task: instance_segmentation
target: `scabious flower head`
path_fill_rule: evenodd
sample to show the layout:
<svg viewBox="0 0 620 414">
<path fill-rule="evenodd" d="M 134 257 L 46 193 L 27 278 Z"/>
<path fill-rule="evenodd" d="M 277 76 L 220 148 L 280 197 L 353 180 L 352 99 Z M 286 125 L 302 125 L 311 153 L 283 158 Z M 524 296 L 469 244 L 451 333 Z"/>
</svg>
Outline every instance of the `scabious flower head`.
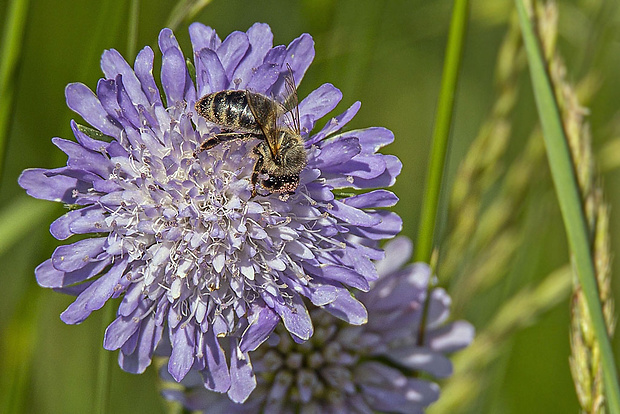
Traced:
<svg viewBox="0 0 620 414">
<path fill-rule="evenodd" d="M 358 102 L 311 135 L 317 121 L 335 107 L 343 95 L 333 86 L 326 83 L 301 100 L 299 106 L 300 122 L 308 160 L 295 193 L 286 199 L 274 193 L 251 197 L 252 149 L 257 140 L 237 140 L 194 154 L 201 143 L 220 130 L 194 113 L 195 100 L 206 94 L 225 89 L 247 90 L 275 97 L 282 95 L 288 66 L 299 83 L 314 57 L 313 39 L 305 33 L 287 46 L 273 46 L 270 27 L 256 23 L 246 32 L 233 32 L 222 42 L 212 28 L 196 23 L 189 26 L 194 59 L 191 71 L 171 30 L 163 29 L 158 39 L 162 57 L 161 90 L 153 77 L 154 52 L 148 47 L 140 51 L 132 68 L 115 49 L 102 54 L 101 65 L 105 77 L 98 82 L 95 93 L 79 82 L 66 86 L 67 105 L 93 127 L 71 124 L 77 142 L 58 138 L 52 142 L 68 155 L 67 166 L 55 169 L 27 169 L 18 180 L 32 197 L 62 202 L 75 207 L 51 224 L 51 235 L 62 241 L 73 235 L 91 235 L 74 243 L 58 247 L 49 259 L 35 269 L 38 284 L 78 296 L 60 317 L 68 324 L 80 323 L 111 298 L 122 297 L 116 318 L 106 330 L 104 348 L 118 350 L 120 367 L 132 373 L 144 372 L 164 334 L 172 347 L 167 370 L 179 382 L 191 370 L 201 373 L 205 388 L 227 394 L 235 401 L 245 400 L 256 384 L 248 353 L 265 341 L 280 321 L 296 343 L 310 339 L 314 330 L 305 300 L 352 324 L 366 323 L 367 309 L 349 293 L 348 287 L 366 291 L 378 274 L 371 260 L 383 257 L 376 241 L 394 236 L 402 228 L 399 216 L 380 208 L 394 205 L 397 197 L 385 190 L 363 191 L 392 185 L 402 166 L 396 157 L 377 153 L 378 149 L 394 140 L 391 132 L 381 127 L 339 132 L 360 108 Z M 355 196 L 338 194 L 344 188 L 359 190 Z M 355 235 L 361 243 L 349 241 Z"/>
<path fill-rule="evenodd" d="M 362 326 L 351 326 L 319 309 L 312 309 L 311 314 L 316 327 L 314 336 L 306 343 L 296 344 L 278 327 L 267 342 L 252 353 L 258 383 L 257 388 L 244 404 L 236 404 L 218 394 L 205 390 L 197 376 L 189 375 L 184 379 L 185 391 L 165 389 L 163 395 L 169 399 L 182 402 L 187 408 L 212 413 L 226 413 L 251 414 L 263 412 L 276 414 L 293 413 L 420 413 L 440 396 L 438 385 L 424 378 L 445 378 L 451 374 L 452 366 L 446 354 L 466 347 L 473 338 L 474 328 L 466 321 L 446 322 L 449 315 L 450 298 L 442 288 L 428 290 L 431 274 L 429 267 L 421 262 L 404 266 L 411 254 L 411 241 L 404 237 L 399 237 L 386 245 L 386 258 L 378 263 L 379 278 L 369 292 L 359 292 L 358 297 L 368 308 L 369 322 Z M 421 338 L 421 323 L 427 297 L 429 301 L 426 320 Z"/>
</svg>

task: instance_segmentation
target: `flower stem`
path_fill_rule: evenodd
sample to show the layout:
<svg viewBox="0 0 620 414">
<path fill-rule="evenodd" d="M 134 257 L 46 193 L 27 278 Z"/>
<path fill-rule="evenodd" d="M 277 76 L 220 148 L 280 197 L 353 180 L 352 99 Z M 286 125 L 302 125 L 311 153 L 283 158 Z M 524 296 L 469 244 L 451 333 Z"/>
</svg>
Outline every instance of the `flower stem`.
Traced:
<svg viewBox="0 0 620 414">
<path fill-rule="evenodd" d="M 22 49 L 22 41 L 27 13 L 29 4 L 29 0 L 12 0 L 7 9 L 7 14 L 0 51 L 0 164 L 0 179 L 2 178 L 4 167 L 5 152 L 6 150 L 10 115 L 12 112 L 12 106 L 14 90 L 14 76 L 21 53 Z"/>
<path fill-rule="evenodd" d="M 436 121 L 434 129 L 430 163 L 427 178 L 416 249 L 415 250 L 415 261 L 429 262 L 433 246 L 435 225 L 445 162 L 458 78 L 467 24 L 469 0 L 455 0 L 446 49 L 446 59 L 444 63 L 442 82 L 437 109 Z"/>
<path fill-rule="evenodd" d="M 570 248 L 572 252 L 579 281 L 583 290 L 595 335 L 599 347 L 608 407 L 610 414 L 620 414 L 620 390 L 614 357 L 607 331 L 600 302 L 584 212 L 581 205 L 581 198 L 558 106 L 546 68 L 545 62 L 530 19 L 522 0 L 516 0 L 516 4 L 528 59 L 535 98 L 542 127 L 551 171 L 565 227 Z"/>
</svg>

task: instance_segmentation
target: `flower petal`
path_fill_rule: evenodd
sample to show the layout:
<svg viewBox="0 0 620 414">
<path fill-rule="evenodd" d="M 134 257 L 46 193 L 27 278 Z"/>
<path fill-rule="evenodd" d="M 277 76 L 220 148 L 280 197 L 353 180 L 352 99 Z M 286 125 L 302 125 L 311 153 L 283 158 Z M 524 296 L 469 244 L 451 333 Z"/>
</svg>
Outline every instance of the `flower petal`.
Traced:
<svg viewBox="0 0 620 414">
<path fill-rule="evenodd" d="M 313 166 L 322 170 L 327 170 L 331 171 L 331 167 L 341 166 L 342 165 L 350 162 L 353 157 L 360 153 L 361 147 L 357 139 L 355 138 L 348 138 L 346 139 L 338 139 L 328 143 L 322 147 L 320 156 L 316 161 Z"/>
<path fill-rule="evenodd" d="M 346 204 L 352 207 L 362 209 L 366 208 L 389 207 L 394 206 L 398 201 L 398 197 L 390 191 L 380 189 L 357 195 L 341 200 Z"/>
<path fill-rule="evenodd" d="M 389 275 L 399 270 L 410 260 L 413 249 L 413 242 L 407 237 L 401 236 L 387 242 L 384 247 L 385 254 L 385 258 L 376 263 L 377 270 L 380 275 Z"/>
<path fill-rule="evenodd" d="M 107 240 L 104 236 L 99 238 L 92 238 L 81 240 L 70 245 L 65 245 L 57 247 L 52 256 L 52 263 L 57 270 L 69 272 L 82 268 L 88 263 L 95 260 L 104 250 L 104 246 Z"/>
<path fill-rule="evenodd" d="M 359 236 L 373 240 L 380 240 L 395 236 L 397 234 L 402 230 L 402 219 L 395 213 L 385 210 L 380 210 L 368 215 L 380 221 L 378 224 L 372 227 L 350 227 L 351 233 Z"/>
<path fill-rule="evenodd" d="M 306 141 L 306 148 L 322 140 L 329 135 L 339 130 L 351 120 L 359 110 L 361 103 L 357 101 L 343 113 L 327 122 L 325 126 L 316 134 Z"/>
<path fill-rule="evenodd" d="M 52 142 L 66 154 L 70 157 L 66 165 L 72 168 L 84 170 L 94 173 L 102 177 L 108 177 L 111 171 L 109 160 L 100 153 L 88 150 L 81 145 L 75 142 L 58 138 L 53 138 Z"/>
<path fill-rule="evenodd" d="M 442 354 L 425 347 L 420 347 L 412 345 L 391 348 L 383 355 L 395 363 L 403 367 L 413 370 L 426 372 L 437 378 L 446 378 L 452 375 L 453 370 L 450 360 Z"/>
<path fill-rule="evenodd" d="M 206 26 L 202 23 L 194 22 L 189 27 L 189 32 L 192 45 L 195 54 L 203 49 L 217 50 L 221 42 L 215 30 L 210 27 Z"/>
<path fill-rule="evenodd" d="M 191 82 L 183 54 L 177 47 L 170 47 L 163 52 L 161 75 L 162 83 L 168 106 L 180 105 L 183 102 L 190 87 Z"/>
<path fill-rule="evenodd" d="M 153 77 L 153 67 L 154 53 L 152 49 L 147 46 L 140 51 L 137 56 L 134 65 L 135 73 L 141 84 L 143 91 L 147 97 L 150 105 L 145 105 L 143 106 L 148 107 L 152 105 L 163 105 L 160 96 L 159 89 Z"/>
<path fill-rule="evenodd" d="M 54 268 L 52 264 L 52 259 L 48 259 L 37 267 L 35 271 L 37 282 L 40 286 L 50 288 L 62 288 L 70 286 L 76 283 L 82 282 L 101 273 L 111 262 L 111 257 L 104 260 L 95 262 L 91 262 L 79 269 L 69 272 L 60 271 Z"/>
<path fill-rule="evenodd" d="M 345 289 L 339 291 L 338 299 L 322 307 L 334 316 L 345 321 L 350 324 L 355 325 L 361 325 L 367 323 L 368 319 L 368 313 L 363 304 L 356 299 Z"/>
<path fill-rule="evenodd" d="M 74 191 L 85 192 L 89 187 L 88 183 L 75 176 L 66 175 L 69 171 L 65 168 L 53 170 L 35 168 L 24 170 L 18 179 L 18 183 L 30 196 L 41 199 L 72 204 L 76 203 L 77 197 Z"/>
<path fill-rule="evenodd" d="M 381 221 L 380 217 L 375 217 L 363 211 L 363 210 L 352 207 L 340 201 L 335 200 L 331 202 L 333 208 L 329 209 L 329 214 L 340 219 L 349 224 L 356 226 L 370 227 L 378 225 Z"/>
<path fill-rule="evenodd" d="M 231 341 L 230 348 L 231 359 L 230 366 L 231 386 L 228 392 L 228 395 L 231 400 L 237 403 L 242 403 L 247 399 L 250 394 L 256 387 L 256 378 L 253 372 L 252 367 L 248 353 L 242 353 L 236 341 Z"/>
<path fill-rule="evenodd" d="M 302 79 L 306 71 L 315 57 L 314 45 L 314 41 L 310 35 L 305 33 L 291 42 L 287 48 L 286 52 L 286 57 L 283 63 L 283 67 L 285 68 L 287 64 L 291 67 L 297 85 Z"/>
<path fill-rule="evenodd" d="M 204 351 L 207 361 L 206 368 L 201 371 L 204 385 L 207 389 L 217 392 L 224 392 L 228 391 L 231 385 L 231 380 L 229 370 L 223 349 L 221 347 L 212 329 L 204 334 L 205 341 L 204 346 Z"/>
<path fill-rule="evenodd" d="M 370 128 L 361 129 L 345 132 L 340 135 L 343 138 L 354 137 L 358 139 L 362 147 L 362 153 L 368 155 L 376 153 L 383 147 L 393 142 L 394 140 L 394 134 L 388 129 L 381 127 L 368 127 Z"/>
<path fill-rule="evenodd" d="M 474 327 L 469 323 L 465 321 L 456 321 L 438 329 L 432 330 L 429 334 L 425 336 L 425 345 L 429 346 L 432 349 L 444 353 L 451 353 L 467 347 L 473 340 L 475 333 Z"/>
<path fill-rule="evenodd" d="M 421 380 L 408 378 L 395 369 L 376 362 L 366 362 L 358 367 L 356 373 L 362 381 L 361 388 L 365 398 L 370 404 L 373 409 L 384 412 L 415 413 L 421 412 L 421 408 L 430 404 L 439 398 L 439 388 L 436 384 Z"/>
<path fill-rule="evenodd" d="M 128 354 L 119 351 L 119 364 L 125 371 L 136 374 L 143 373 L 146 369 L 151 364 L 153 352 L 157 345 L 161 339 L 163 331 L 163 326 L 157 324 L 154 318 L 149 317 L 140 324 L 140 330 L 133 335 L 136 337 L 136 344 L 132 353 Z"/>
<path fill-rule="evenodd" d="M 342 92 L 331 84 L 323 84 L 317 89 L 313 91 L 302 100 L 299 104 L 300 124 L 303 130 L 308 132 L 312 130 L 317 120 L 321 118 L 334 109 L 341 100 L 342 98 Z"/>
<path fill-rule="evenodd" d="M 141 83 L 131 67 L 118 51 L 112 49 L 104 51 L 101 60 L 101 67 L 106 77 L 110 79 L 115 79 L 117 75 L 121 75 L 128 95 L 133 103 L 142 105 L 149 106 L 149 101 L 143 91 Z"/>
<path fill-rule="evenodd" d="M 282 319 L 285 327 L 289 332 L 302 340 L 306 340 L 309 339 L 313 332 L 313 328 L 311 319 L 307 309 L 298 294 L 292 293 L 287 303 L 284 304 L 276 303 L 274 309 Z"/>
<path fill-rule="evenodd" d="M 244 332 L 239 346 L 242 353 L 253 351 L 268 338 L 278 324 L 280 319 L 277 313 L 269 307 L 264 306 L 258 309 L 258 312 L 250 313 L 248 317 L 249 325 Z"/>
<path fill-rule="evenodd" d="M 246 53 L 250 45 L 247 34 L 242 32 L 235 31 L 228 36 L 217 49 L 217 55 L 227 75 L 229 82 L 233 82 L 233 74 L 239 63 Z"/>
<path fill-rule="evenodd" d="M 247 52 L 235 70 L 231 79 L 239 80 L 238 89 L 246 89 L 254 74 L 261 65 L 265 56 L 272 46 L 273 42 L 273 35 L 269 25 L 262 23 L 255 23 L 247 30 L 247 36 L 250 46 Z"/>
<path fill-rule="evenodd" d="M 85 290 L 81 293 L 78 297 L 61 315 L 61 319 L 68 324 L 77 324 L 82 322 L 89 316 L 92 311 L 100 309 L 112 295 L 116 286 L 122 277 L 127 265 L 127 257 L 115 263 L 107 273 L 95 281 Z"/>
<path fill-rule="evenodd" d="M 179 382 L 183 379 L 194 363 L 195 347 L 196 346 L 194 325 L 182 323 L 175 328 L 171 328 L 172 350 L 168 364 L 168 370 L 175 380 Z"/>
<path fill-rule="evenodd" d="M 112 351 L 121 348 L 125 343 L 140 327 L 141 321 L 139 317 L 135 314 L 127 317 L 119 316 L 106 328 L 103 345 L 105 349 Z"/>
<path fill-rule="evenodd" d="M 228 81 L 225 70 L 215 52 L 207 49 L 203 49 L 199 53 L 196 59 L 200 63 L 197 68 L 196 76 L 199 87 L 198 90 L 198 96 L 202 96 L 217 91 L 226 89 L 228 85 Z M 208 69 L 198 71 L 198 67 L 209 68 Z"/>
<path fill-rule="evenodd" d="M 85 85 L 81 83 L 70 83 L 65 89 L 66 102 L 68 107 L 80 115 L 91 125 L 106 135 L 119 138 L 121 131 L 120 126 L 104 109 L 101 103 L 95 94 Z"/>
</svg>

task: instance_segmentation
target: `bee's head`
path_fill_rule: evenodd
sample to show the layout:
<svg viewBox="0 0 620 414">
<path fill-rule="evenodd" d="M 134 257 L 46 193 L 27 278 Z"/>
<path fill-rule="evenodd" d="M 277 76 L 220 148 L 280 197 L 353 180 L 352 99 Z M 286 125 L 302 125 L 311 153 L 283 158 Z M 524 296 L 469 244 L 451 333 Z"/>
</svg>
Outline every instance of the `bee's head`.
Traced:
<svg viewBox="0 0 620 414">
<path fill-rule="evenodd" d="M 270 192 L 285 193 L 292 193 L 297 187 L 299 183 L 299 174 L 306 164 L 307 160 L 306 152 L 302 137 L 290 131 L 283 130 L 278 138 L 280 143 L 279 147 L 272 153 L 267 141 L 262 141 L 256 146 L 254 151 L 262 160 L 258 170 L 261 174 L 265 174 L 268 176 L 260 181 L 261 186 Z"/>
</svg>

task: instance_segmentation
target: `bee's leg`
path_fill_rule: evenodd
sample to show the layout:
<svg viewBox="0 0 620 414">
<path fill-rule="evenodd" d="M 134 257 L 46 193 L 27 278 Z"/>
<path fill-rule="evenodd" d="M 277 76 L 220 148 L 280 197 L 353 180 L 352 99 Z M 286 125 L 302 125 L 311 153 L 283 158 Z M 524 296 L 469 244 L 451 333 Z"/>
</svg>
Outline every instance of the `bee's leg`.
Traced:
<svg viewBox="0 0 620 414">
<path fill-rule="evenodd" d="M 251 198 L 255 197 L 257 193 L 256 187 L 258 183 L 258 178 L 263 168 L 264 160 L 263 156 L 258 148 L 254 146 L 253 153 L 257 156 L 257 160 L 254 166 L 253 172 L 251 177 L 252 189 L 252 193 Z"/>
<path fill-rule="evenodd" d="M 223 132 L 213 136 L 201 144 L 199 148 L 196 152 L 197 153 L 208 150 L 224 142 L 233 140 L 238 139 L 246 140 L 252 138 L 260 138 L 260 136 L 256 134 L 249 133 L 229 132 Z"/>
</svg>

